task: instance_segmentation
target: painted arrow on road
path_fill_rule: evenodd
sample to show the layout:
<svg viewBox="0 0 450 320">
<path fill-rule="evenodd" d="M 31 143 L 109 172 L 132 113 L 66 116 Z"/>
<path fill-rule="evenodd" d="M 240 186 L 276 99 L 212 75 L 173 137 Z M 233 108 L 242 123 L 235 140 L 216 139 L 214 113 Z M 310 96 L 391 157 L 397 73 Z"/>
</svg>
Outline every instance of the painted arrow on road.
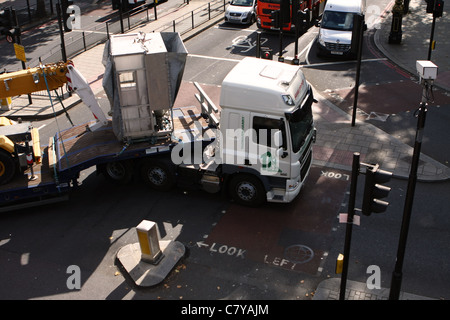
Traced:
<svg viewBox="0 0 450 320">
<path fill-rule="evenodd" d="M 196 243 L 199 248 L 205 247 L 209 247 L 209 251 L 212 252 L 217 252 L 221 254 L 226 254 L 230 256 L 235 256 L 236 258 L 240 257 L 238 258 L 244 259 L 245 257 L 244 255 L 246 251 L 242 249 L 230 246 L 213 243 L 210 247 L 210 245 L 203 242 L 203 241 L 199 241 Z"/>
</svg>

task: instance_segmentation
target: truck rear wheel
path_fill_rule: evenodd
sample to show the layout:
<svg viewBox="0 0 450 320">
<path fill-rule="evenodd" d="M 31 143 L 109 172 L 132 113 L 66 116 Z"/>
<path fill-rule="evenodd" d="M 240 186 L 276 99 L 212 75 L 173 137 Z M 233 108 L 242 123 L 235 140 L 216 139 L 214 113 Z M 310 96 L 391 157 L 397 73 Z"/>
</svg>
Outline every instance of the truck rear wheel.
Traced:
<svg viewBox="0 0 450 320">
<path fill-rule="evenodd" d="M 230 186 L 230 191 L 232 199 L 238 203 L 243 205 L 248 206 L 254 207 L 262 205 L 266 199 L 265 190 L 263 185 L 259 179 L 251 175 L 245 174 L 238 174 L 231 179 Z"/>
<path fill-rule="evenodd" d="M 163 191 L 167 191 L 171 189 L 175 184 L 175 176 L 174 172 L 168 163 L 158 160 L 151 160 L 144 163 L 141 169 L 141 173 L 142 177 L 147 184 L 153 189 Z"/>
<path fill-rule="evenodd" d="M 114 162 L 110 162 L 105 164 L 104 171 L 106 178 L 112 181 L 117 182 L 121 184 L 126 184 L 130 182 L 132 178 L 133 172 L 133 167 L 131 161 L 118 161 Z"/>
<path fill-rule="evenodd" d="M 15 174 L 16 169 L 15 164 L 13 159 L 9 153 L 2 149 L 0 149 L 0 185 L 5 184 L 11 180 Z"/>
</svg>

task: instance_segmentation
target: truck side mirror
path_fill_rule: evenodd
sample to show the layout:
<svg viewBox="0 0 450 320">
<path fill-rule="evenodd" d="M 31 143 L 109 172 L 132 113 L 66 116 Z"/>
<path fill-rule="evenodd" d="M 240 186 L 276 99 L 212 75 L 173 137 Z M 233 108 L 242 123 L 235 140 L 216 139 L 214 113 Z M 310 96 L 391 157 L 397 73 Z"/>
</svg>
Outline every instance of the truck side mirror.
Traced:
<svg viewBox="0 0 450 320">
<path fill-rule="evenodd" d="M 274 137 L 274 146 L 278 148 L 276 152 L 278 159 L 284 158 L 289 154 L 284 150 L 283 143 L 283 137 L 282 132 L 283 131 L 279 130 L 275 132 Z"/>
<path fill-rule="evenodd" d="M 317 18 L 314 23 L 314 24 L 316 27 L 320 27 L 320 22 Z"/>
<path fill-rule="evenodd" d="M 282 132 L 281 130 L 277 130 L 274 134 L 274 145 L 277 147 L 282 148 L 283 144 L 283 139 Z"/>
</svg>

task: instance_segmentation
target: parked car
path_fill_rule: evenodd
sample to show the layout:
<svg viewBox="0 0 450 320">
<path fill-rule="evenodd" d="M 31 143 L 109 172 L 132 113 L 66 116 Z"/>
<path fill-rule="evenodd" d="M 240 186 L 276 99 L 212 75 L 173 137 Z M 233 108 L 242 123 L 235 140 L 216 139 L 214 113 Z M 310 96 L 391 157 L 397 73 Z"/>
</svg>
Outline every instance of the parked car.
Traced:
<svg viewBox="0 0 450 320">
<path fill-rule="evenodd" d="M 256 12 L 255 8 L 256 6 L 256 0 L 232 0 L 225 12 L 225 21 L 231 23 L 243 24 L 247 24 L 252 25 L 256 20 Z"/>
</svg>

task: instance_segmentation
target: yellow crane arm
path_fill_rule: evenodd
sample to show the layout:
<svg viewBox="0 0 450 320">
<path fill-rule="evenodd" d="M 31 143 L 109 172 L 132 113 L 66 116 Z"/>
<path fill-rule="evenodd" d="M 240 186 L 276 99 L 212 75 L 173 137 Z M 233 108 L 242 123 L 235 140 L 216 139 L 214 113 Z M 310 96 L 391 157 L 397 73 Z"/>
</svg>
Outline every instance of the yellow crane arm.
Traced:
<svg viewBox="0 0 450 320">
<path fill-rule="evenodd" d="M 66 76 L 67 70 L 67 63 L 63 62 L 59 62 L 54 64 L 47 64 L 42 67 L 28 68 L 29 69 L 13 72 L 0 74 L 0 99 L 16 96 L 23 94 L 28 94 L 39 91 L 47 90 L 47 88 L 44 77 L 44 73 L 47 80 L 49 90 L 53 90 L 61 87 L 68 81 Z"/>
</svg>

